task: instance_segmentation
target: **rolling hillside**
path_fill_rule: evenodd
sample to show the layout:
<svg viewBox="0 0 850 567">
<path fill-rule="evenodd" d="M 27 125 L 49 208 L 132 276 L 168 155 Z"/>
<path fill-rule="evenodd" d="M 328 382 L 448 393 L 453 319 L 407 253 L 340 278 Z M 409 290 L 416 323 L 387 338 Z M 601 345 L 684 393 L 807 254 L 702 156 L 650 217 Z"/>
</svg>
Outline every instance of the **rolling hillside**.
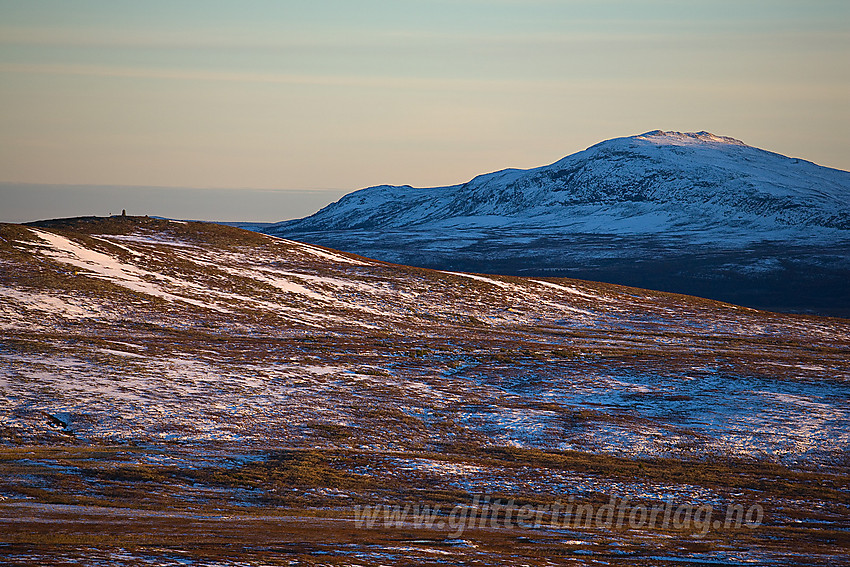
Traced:
<svg viewBox="0 0 850 567">
<path fill-rule="evenodd" d="M 659 559 L 676 562 L 834 564 L 848 504 L 850 325 L 846 320 L 763 312 L 693 297 L 569 279 L 492 276 L 407 267 L 230 227 L 133 217 L 69 219 L 0 227 L 0 522 L 4 525 L 0 554 L 9 563 L 63 564 L 84 558 L 87 564 L 204 564 L 422 564 L 438 559 L 462 563 L 543 565 L 554 554 L 577 560 L 589 556 L 614 564 L 648 565 Z M 364 529 L 353 524 L 356 507 L 426 502 L 429 506 L 467 504 L 480 494 L 537 506 L 563 498 L 602 506 L 612 494 L 638 502 L 711 504 L 719 515 L 737 505 L 764 506 L 764 523 L 757 529 L 713 529 L 700 535 L 686 529 L 635 530 L 471 528 L 460 537 L 443 528 Z"/>
</svg>

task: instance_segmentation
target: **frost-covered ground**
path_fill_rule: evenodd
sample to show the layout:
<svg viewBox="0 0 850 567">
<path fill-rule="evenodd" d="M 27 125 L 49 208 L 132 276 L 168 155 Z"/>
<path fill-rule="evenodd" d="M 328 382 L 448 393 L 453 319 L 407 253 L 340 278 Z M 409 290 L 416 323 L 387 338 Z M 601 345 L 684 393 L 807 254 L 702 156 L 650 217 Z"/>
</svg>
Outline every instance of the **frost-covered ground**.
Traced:
<svg viewBox="0 0 850 567">
<path fill-rule="evenodd" d="M 850 324 L 846 320 L 773 314 L 689 297 L 581 281 L 440 272 L 388 264 L 309 245 L 215 225 L 117 217 L 0 227 L 0 425 L 3 510 L 41 526 L 51 516 L 33 503 L 63 503 L 85 516 L 82 505 L 185 510 L 257 510 L 328 516 L 357 504 L 393 503 L 418 497 L 459 502 L 481 492 L 540 501 L 563 497 L 602 499 L 612 494 L 650 501 L 674 500 L 728 507 L 740 500 L 770 507 L 772 532 L 748 543 L 751 561 L 761 562 L 791 551 L 769 538 L 788 538 L 785 527 L 805 522 L 814 563 L 830 563 L 833 535 L 847 509 L 846 467 L 850 448 Z M 735 547 L 733 535 L 689 549 L 679 533 L 650 536 L 658 556 L 704 562 Z M 169 564 L 172 551 L 126 551 L 126 539 L 98 546 L 79 529 L 97 562 L 131 553 L 123 564 Z M 47 538 L 38 552 L 57 561 L 87 553 Z M 386 542 L 358 551 L 363 565 L 395 561 Z M 315 549 L 345 559 L 343 542 L 372 537 L 357 532 Z M 21 538 L 9 540 L 11 557 L 25 557 Z M 499 564 L 501 539 L 481 561 Z M 635 533 L 609 541 L 635 547 Z"/>
</svg>

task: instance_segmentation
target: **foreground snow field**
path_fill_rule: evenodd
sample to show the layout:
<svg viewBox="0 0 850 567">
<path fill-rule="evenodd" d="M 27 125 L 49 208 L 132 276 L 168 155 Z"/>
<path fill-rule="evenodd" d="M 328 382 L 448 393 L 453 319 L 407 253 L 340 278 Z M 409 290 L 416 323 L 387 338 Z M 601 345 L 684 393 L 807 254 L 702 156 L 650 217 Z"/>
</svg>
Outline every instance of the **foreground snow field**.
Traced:
<svg viewBox="0 0 850 567">
<path fill-rule="evenodd" d="M 848 501 L 850 321 L 763 312 L 697 298 L 575 280 L 480 275 L 410 268 L 224 226 L 113 216 L 0 227 L 0 468 L 0 519 L 9 528 L 0 550 L 14 560 L 62 564 L 84 556 L 94 564 L 168 564 L 174 553 L 200 565 L 296 561 L 306 564 L 373 564 L 434 559 L 422 548 L 445 550 L 452 561 L 543 564 L 552 553 L 579 558 L 586 552 L 629 565 L 656 561 L 765 562 L 780 560 L 828 564 L 841 555 Z M 765 507 L 765 524 L 757 530 L 693 534 L 667 530 L 606 533 L 508 529 L 464 535 L 470 546 L 447 545 L 447 534 L 381 534 L 347 527 L 354 506 L 420 501 L 466 503 L 482 493 L 537 503 L 564 497 L 605 502 L 611 495 L 649 502 L 707 503 L 723 510 L 738 503 Z M 101 522 L 113 531 L 125 510 L 137 510 L 131 525 L 151 537 L 99 540 L 91 527 Z M 259 513 L 286 552 L 276 553 L 244 531 Z M 203 528 L 184 526 L 188 544 L 178 537 L 181 513 L 210 523 Z M 46 527 L 58 520 L 70 527 L 66 538 L 56 538 Z M 244 537 L 244 551 L 220 545 L 220 538 Z M 323 538 L 303 533 L 305 517 L 318 524 Z"/>
</svg>

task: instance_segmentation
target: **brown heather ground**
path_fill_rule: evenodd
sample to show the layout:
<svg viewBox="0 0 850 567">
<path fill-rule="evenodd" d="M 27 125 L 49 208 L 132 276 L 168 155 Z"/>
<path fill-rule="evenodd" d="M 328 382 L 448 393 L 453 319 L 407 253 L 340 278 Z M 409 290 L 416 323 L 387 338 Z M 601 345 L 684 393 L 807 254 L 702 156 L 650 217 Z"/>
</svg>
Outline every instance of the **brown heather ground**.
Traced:
<svg viewBox="0 0 850 567">
<path fill-rule="evenodd" d="M 12 565 L 543 565 L 844 564 L 849 551 L 848 385 L 850 373 L 850 324 L 845 320 L 765 313 L 685 296 L 572 280 L 549 280 L 560 288 L 512 277 L 473 278 L 376 262 L 217 225 L 115 217 L 48 222 L 39 227 L 119 262 L 125 271 L 105 271 L 92 260 L 48 245 L 27 227 L 0 224 L 0 563 Z M 503 521 L 463 531 L 414 525 L 357 527 L 357 506 L 427 505 L 448 512 L 482 494 L 518 505 L 547 506 L 557 501 L 604 506 L 612 496 L 629 497 L 632 504 L 711 504 L 713 519 L 724 518 L 729 507 L 762 505 L 765 517 L 759 527 L 676 528 L 584 527 L 521 526 Z"/>
</svg>

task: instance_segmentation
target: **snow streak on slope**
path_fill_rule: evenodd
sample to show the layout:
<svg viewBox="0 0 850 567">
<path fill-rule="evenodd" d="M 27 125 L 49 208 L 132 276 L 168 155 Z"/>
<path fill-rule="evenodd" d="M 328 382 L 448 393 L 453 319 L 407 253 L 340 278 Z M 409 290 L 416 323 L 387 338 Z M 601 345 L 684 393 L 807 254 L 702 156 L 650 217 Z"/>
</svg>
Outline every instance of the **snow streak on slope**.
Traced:
<svg viewBox="0 0 850 567">
<path fill-rule="evenodd" d="M 43 251 L 43 253 L 63 263 L 78 267 L 97 277 L 116 283 L 131 290 L 162 298 L 169 301 L 182 301 L 194 305 L 220 311 L 219 307 L 193 299 L 172 294 L 164 291 L 161 286 L 148 280 L 159 280 L 184 288 L 194 287 L 190 282 L 140 269 L 135 266 L 123 263 L 106 254 L 85 248 L 60 235 L 33 229 L 32 231 L 41 239 L 49 243 L 50 249 Z"/>
</svg>

